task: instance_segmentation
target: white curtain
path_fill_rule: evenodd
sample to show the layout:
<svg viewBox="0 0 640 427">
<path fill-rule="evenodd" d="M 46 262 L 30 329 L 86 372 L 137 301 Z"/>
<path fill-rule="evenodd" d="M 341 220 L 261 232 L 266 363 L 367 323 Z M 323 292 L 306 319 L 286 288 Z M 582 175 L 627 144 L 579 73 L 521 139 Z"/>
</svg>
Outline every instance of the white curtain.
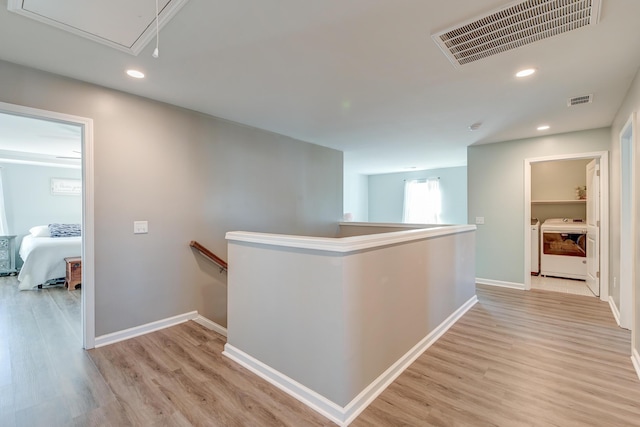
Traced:
<svg viewBox="0 0 640 427">
<path fill-rule="evenodd" d="M 438 177 L 431 179 L 427 179 L 409 180 L 405 182 L 405 192 L 404 205 L 403 222 L 408 223 L 414 223 L 435 224 L 439 223 L 441 210 L 441 196 Z"/>
<path fill-rule="evenodd" d="M 3 183 L 3 171 L 0 166 L 0 235 L 8 235 L 9 233 L 7 222 L 6 212 L 5 207 Z"/>
</svg>

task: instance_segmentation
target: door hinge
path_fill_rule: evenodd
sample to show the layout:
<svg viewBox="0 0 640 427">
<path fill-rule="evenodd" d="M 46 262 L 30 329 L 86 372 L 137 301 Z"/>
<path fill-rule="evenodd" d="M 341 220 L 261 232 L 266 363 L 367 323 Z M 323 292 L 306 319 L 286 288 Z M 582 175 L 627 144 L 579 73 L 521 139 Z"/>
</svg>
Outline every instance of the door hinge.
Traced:
<svg viewBox="0 0 640 427">
<path fill-rule="evenodd" d="M 600 227 L 600 220 L 597 220 L 596 222 L 596 226 L 599 227 Z"/>
<path fill-rule="evenodd" d="M 600 272 L 598 272 L 600 271 L 596 272 L 596 278 L 598 278 L 599 280 L 600 276 Z"/>
<path fill-rule="evenodd" d="M 599 178 L 600 174 L 600 170 L 598 169 L 596 172 L 596 176 L 598 176 Z"/>
</svg>

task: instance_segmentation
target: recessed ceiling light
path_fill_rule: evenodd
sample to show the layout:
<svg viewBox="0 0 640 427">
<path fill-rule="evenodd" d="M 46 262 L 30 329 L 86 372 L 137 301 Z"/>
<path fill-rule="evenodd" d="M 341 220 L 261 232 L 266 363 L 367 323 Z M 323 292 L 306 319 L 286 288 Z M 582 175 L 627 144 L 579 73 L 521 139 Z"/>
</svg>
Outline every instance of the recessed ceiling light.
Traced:
<svg viewBox="0 0 640 427">
<path fill-rule="evenodd" d="M 537 129 L 539 131 L 547 130 L 551 127 L 548 125 L 540 125 L 542 126 L 538 126 Z"/>
<path fill-rule="evenodd" d="M 533 68 L 528 68 L 530 69 L 525 69 L 521 70 L 516 73 L 516 77 L 520 77 L 519 78 L 530 76 L 536 72 L 537 71 Z"/>
<path fill-rule="evenodd" d="M 140 71 L 134 69 L 130 69 L 125 72 L 128 74 L 128 75 L 134 78 L 141 79 L 145 77 L 145 74 Z"/>
</svg>

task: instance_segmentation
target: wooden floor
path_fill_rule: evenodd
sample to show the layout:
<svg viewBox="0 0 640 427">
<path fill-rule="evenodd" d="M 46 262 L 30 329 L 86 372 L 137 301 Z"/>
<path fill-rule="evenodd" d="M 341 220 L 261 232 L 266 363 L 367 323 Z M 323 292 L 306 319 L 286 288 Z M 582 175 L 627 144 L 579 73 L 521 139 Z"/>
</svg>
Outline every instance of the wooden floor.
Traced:
<svg viewBox="0 0 640 427">
<path fill-rule="evenodd" d="M 617 328 L 607 305 L 594 298 L 541 291 L 526 292 L 478 286 L 479 303 L 424 354 L 354 421 L 355 426 L 640 426 L 640 384 L 630 361 L 630 332 Z M 191 322 L 87 352 L 80 350 L 79 322 L 73 325 L 68 316 L 80 313 L 68 303 L 69 292 L 16 292 L 12 281 L 0 278 L 0 426 L 331 426 L 331 422 L 221 355 L 224 337 Z"/>
</svg>

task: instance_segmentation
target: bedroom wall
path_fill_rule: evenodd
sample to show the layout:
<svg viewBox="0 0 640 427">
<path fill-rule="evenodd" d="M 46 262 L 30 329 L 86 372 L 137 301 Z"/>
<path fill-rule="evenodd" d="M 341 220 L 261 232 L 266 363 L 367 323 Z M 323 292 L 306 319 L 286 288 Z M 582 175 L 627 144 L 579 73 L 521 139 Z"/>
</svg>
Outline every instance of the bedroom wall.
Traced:
<svg viewBox="0 0 640 427">
<path fill-rule="evenodd" d="M 94 122 L 95 186 L 95 308 L 96 336 L 103 335 L 195 310 L 221 325 L 226 326 L 226 276 L 188 247 L 189 240 L 198 240 L 222 258 L 226 258 L 226 231 L 241 230 L 332 236 L 337 232 L 337 222 L 342 216 L 342 152 L 233 123 L 173 106 L 9 63 L 0 61 L 0 101 L 91 118 Z M 133 235 L 133 220 L 149 220 L 149 234 Z"/>
<path fill-rule="evenodd" d="M 82 199 L 80 195 L 60 196 L 51 194 L 50 186 L 51 178 L 64 178 L 81 179 L 81 169 L 64 168 L 8 163 L 0 161 L 0 167 L 2 171 L 3 184 L 7 222 L 10 233 L 17 235 L 16 242 L 16 264 L 18 268 L 23 264 L 17 253 L 22 237 L 28 233 L 30 228 L 36 225 L 45 225 L 56 222 L 61 223 L 80 223 L 82 218 Z"/>
<path fill-rule="evenodd" d="M 477 235 L 476 275 L 480 278 L 517 284 L 524 284 L 524 159 L 538 157 L 604 151 L 610 149 L 610 128 L 597 129 L 482 145 L 469 146 L 467 150 L 468 170 L 468 218 L 484 217 L 486 223 L 478 226 Z"/>
<path fill-rule="evenodd" d="M 404 194 L 404 188 L 405 180 L 440 177 L 440 185 L 442 196 L 442 203 L 441 224 L 467 224 L 467 168 L 463 166 L 418 171 L 373 175 L 369 175 L 369 222 L 402 222 L 403 218 Z"/>
</svg>

